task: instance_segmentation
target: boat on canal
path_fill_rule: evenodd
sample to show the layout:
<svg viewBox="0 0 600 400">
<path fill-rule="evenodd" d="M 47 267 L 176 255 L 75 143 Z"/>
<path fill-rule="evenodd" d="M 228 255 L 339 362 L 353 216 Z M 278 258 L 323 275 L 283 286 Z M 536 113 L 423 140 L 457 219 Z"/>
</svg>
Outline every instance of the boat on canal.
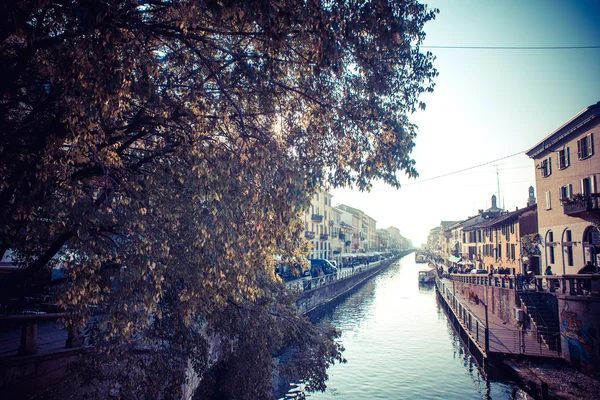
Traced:
<svg viewBox="0 0 600 400">
<path fill-rule="evenodd" d="M 417 263 L 426 263 L 427 261 L 425 255 L 421 254 L 417 254 L 415 257 L 416 264 Z"/>
<path fill-rule="evenodd" d="M 435 274 L 436 272 L 434 268 L 430 267 L 427 267 L 420 270 L 419 269 L 418 278 L 420 284 L 429 284 L 434 283 L 435 279 Z"/>
</svg>

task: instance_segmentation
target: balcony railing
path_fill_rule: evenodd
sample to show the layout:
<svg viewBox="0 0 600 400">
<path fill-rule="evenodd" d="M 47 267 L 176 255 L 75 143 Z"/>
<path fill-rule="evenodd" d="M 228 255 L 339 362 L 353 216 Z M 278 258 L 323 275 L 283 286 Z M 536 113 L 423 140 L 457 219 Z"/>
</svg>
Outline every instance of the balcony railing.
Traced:
<svg viewBox="0 0 600 400">
<path fill-rule="evenodd" d="M 317 214 L 312 214 L 311 220 L 319 223 L 323 221 L 323 215 Z"/>
<path fill-rule="evenodd" d="M 320 236 L 320 240 L 328 240 L 329 235 L 327 234 L 321 234 Z"/>
<path fill-rule="evenodd" d="M 599 202 L 599 194 L 593 194 L 587 196 L 581 197 L 577 197 L 563 200 L 563 208 L 564 214 L 572 216 L 580 215 L 589 212 L 596 212 L 600 211 Z"/>
<path fill-rule="evenodd" d="M 315 232 L 305 232 L 305 237 L 310 240 L 315 238 Z"/>
</svg>

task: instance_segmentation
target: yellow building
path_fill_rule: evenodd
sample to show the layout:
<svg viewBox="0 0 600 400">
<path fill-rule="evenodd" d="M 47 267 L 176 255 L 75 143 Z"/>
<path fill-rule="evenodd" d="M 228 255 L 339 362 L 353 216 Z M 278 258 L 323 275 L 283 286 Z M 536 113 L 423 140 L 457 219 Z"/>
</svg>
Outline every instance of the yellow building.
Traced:
<svg viewBox="0 0 600 400">
<path fill-rule="evenodd" d="M 501 269 L 505 270 L 511 274 L 526 273 L 526 266 L 530 266 L 536 274 L 540 274 L 539 263 L 538 259 L 529 259 L 523 260 L 521 244 L 523 236 L 528 235 L 532 235 L 537 233 L 537 205 L 534 204 L 525 208 L 511 212 L 506 213 L 483 224 L 478 227 L 478 234 L 481 238 L 481 251 L 477 255 L 477 260 L 481 262 L 481 268 L 489 271 Z"/>
<path fill-rule="evenodd" d="M 537 193 L 540 200 L 538 212 L 539 233 L 543 241 L 544 245 L 541 257 L 544 268 L 550 266 L 554 274 L 576 274 L 589 260 L 594 266 L 599 266 L 600 234 L 594 224 L 600 216 L 598 181 L 600 173 L 600 155 L 598 151 L 600 144 L 600 101 L 582 111 L 525 153 L 534 160 Z"/>
</svg>

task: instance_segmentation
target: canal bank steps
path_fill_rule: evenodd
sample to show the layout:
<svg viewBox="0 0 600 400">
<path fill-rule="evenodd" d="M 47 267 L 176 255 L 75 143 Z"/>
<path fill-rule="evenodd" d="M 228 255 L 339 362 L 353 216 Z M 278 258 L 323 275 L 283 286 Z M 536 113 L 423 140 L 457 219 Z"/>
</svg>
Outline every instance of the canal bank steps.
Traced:
<svg viewBox="0 0 600 400">
<path fill-rule="evenodd" d="M 439 298 L 451 322 L 462 338 L 472 355 L 486 368 L 490 359 L 494 366 L 513 380 L 530 395 L 535 399 L 584 400 L 600 399 L 600 382 L 593 378 L 578 371 L 563 360 L 557 357 L 529 357 L 508 350 L 513 347 L 515 335 L 507 334 L 515 329 L 506 328 L 506 323 L 494 314 L 488 312 L 487 319 L 489 328 L 488 335 L 488 351 L 486 351 L 485 306 L 481 301 L 471 298 L 463 293 L 452 289 L 452 281 L 438 277 L 435 282 Z M 540 347 L 539 342 L 524 343 L 520 345 Z"/>
</svg>

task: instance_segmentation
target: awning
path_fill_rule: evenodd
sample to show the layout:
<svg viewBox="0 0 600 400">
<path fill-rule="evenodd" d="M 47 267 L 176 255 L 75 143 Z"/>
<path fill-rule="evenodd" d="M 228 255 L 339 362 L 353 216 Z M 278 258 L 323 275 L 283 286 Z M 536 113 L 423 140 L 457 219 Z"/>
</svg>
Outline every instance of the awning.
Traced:
<svg viewBox="0 0 600 400">
<path fill-rule="evenodd" d="M 455 263 L 459 261 L 460 259 L 461 258 L 456 256 L 452 256 L 448 258 L 448 261 L 451 262 L 455 262 Z"/>
</svg>

